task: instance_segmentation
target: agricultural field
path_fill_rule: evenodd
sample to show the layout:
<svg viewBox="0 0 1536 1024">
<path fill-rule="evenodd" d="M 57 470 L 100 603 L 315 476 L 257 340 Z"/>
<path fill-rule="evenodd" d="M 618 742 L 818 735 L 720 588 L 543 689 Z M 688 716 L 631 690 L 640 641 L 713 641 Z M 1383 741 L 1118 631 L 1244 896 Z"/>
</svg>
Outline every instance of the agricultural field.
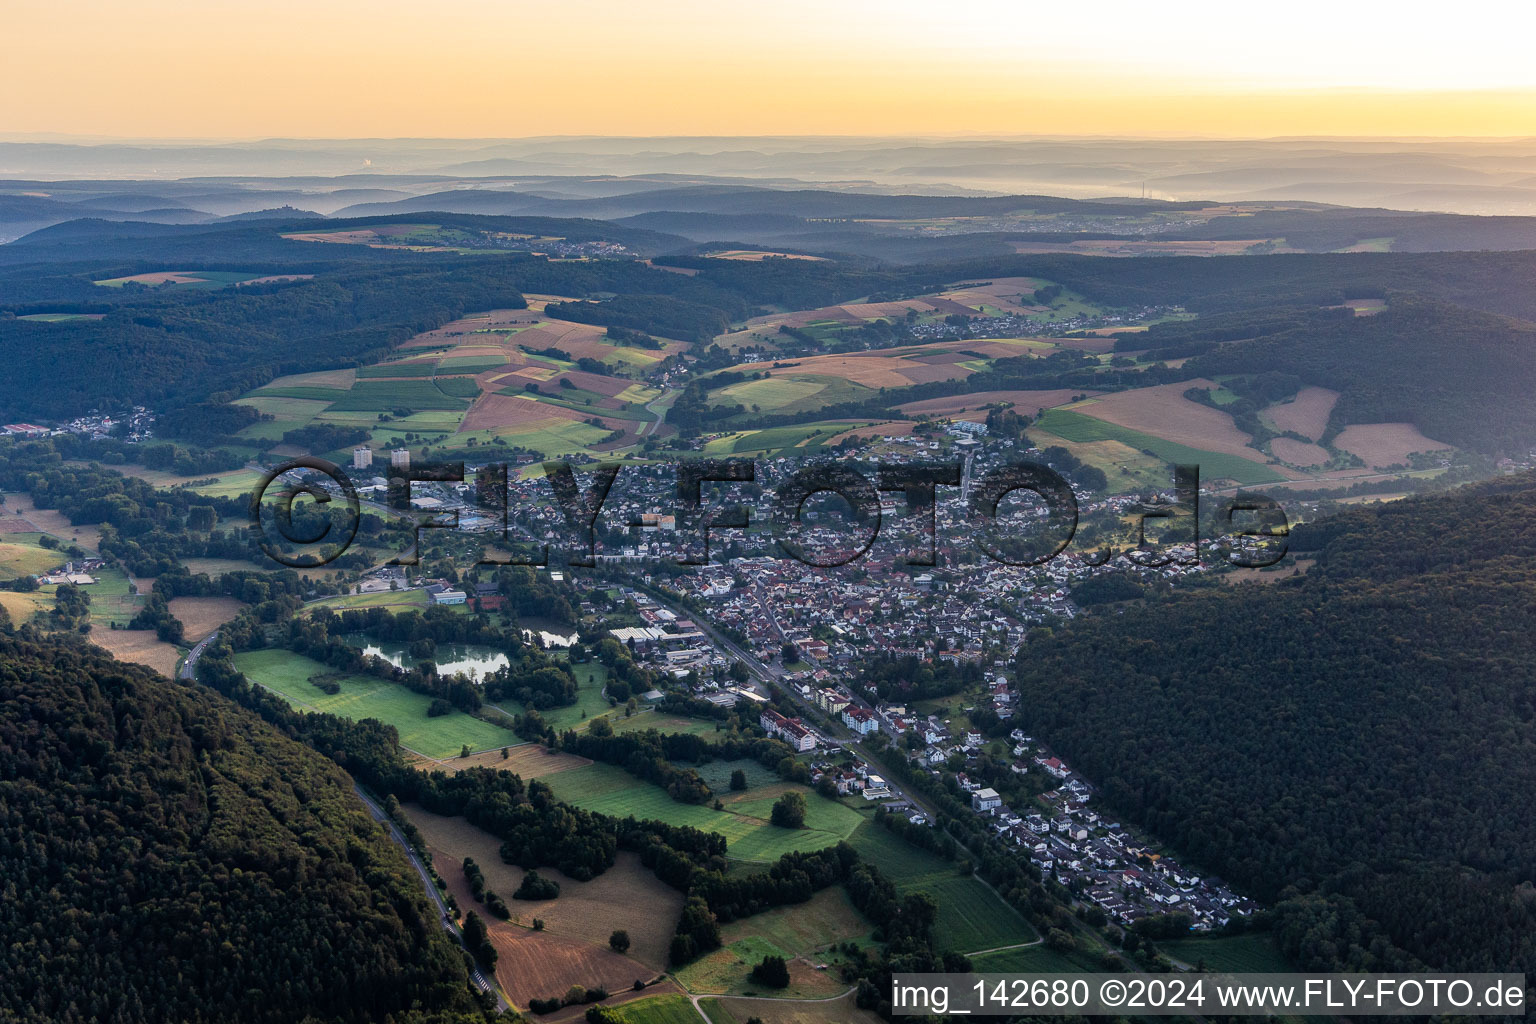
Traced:
<svg viewBox="0 0 1536 1024">
<path fill-rule="evenodd" d="M 461 818 L 438 815 L 409 804 L 404 811 L 426 839 L 436 868 L 464 911 L 477 907 L 463 877 L 462 860 L 472 856 L 484 874 L 488 888 L 502 896 L 514 916 L 503 927 L 529 929 L 534 916 L 546 922 L 543 934 L 598 947 L 607 953 L 610 933 L 619 927 L 629 932 L 632 944 L 626 956 L 635 963 L 628 966 L 624 987 L 637 976 L 649 977 L 665 969 L 672 932 L 683 905 L 683 894 L 659 881 L 633 853 L 621 852 L 612 867 L 587 883 L 573 880 L 552 867 L 539 867 L 539 874 L 560 884 L 558 899 L 527 902 L 511 898 L 526 874 L 522 868 L 502 862 L 499 839 Z M 588 983 L 578 978 L 567 983 Z M 493 921 L 481 908 L 481 916 Z"/>
<path fill-rule="evenodd" d="M 686 825 L 726 836 L 729 856 L 742 861 L 770 862 L 792 850 L 820 850 L 849 837 L 863 820 L 857 811 L 798 786 L 781 783 L 753 788 L 741 793 L 716 792 L 725 809 L 716 812 L 710 805 L 683 804 L 673 800 L 661 787 L 637 779 L 615 765 L 597 764 L 562 772 L 546 780 L 558 799 L 594 811 L 619 817 L 630 816 Z M 770 804 L 787 789 L 796 789 L 806 794 L 807 828 L 787 829 L 769 824 Z"/>
<path fill-rule="evenodd" d="M 112 468 L 123 475 L 139 478 L 157 488 L 166 489 L 185 488 L 194 493 L 212 497 L 239 497 L 250 494 L 261 480 L 263 474 L 253 469 L 241 469 L 220 474 L 197 477 L 181 476 L 167 471 L 152 469 L 135 464 L 124 464 Z"/>
<path fill-rule="evenodd" d="M 121 288 L 131 284 L 154 288 L 165 287 L 193 290 L 218 290 L 230 286 L 287 281 L 307 280 L 313 278 L 313 274 L 264 275 L 259 273 L 234 271 L 175 271 L 167 270 L 94 281 L 100 287 Z"/>
<path fill-rule="evenodd" d="M 789 956 L 803 956 L 815 953 L 841 942 L 867 940 L 872 926 L 853 906 L 841 885 L 822 890 L 805 903 L 777 908 L 722 926 L 722 938 L 726 945 L 755 936 L 767 940 Z"/>
<path fill-rule="evenodd" d="M 616 733 L 651 730 L 666 733 L 712 736 L 718 731 L 716 722 L 712 720 L 664 714 L 656 711 L 644 711 L 625 717 L 622 708 L 607 715 Z"/>
<path fill-rule="evenodd" d="M 42 533 L 5 533 L 0 536 L 5 538 L 0 544 L 0 580 L 11 580 L 23 576 L 38 575 L 62 564 L 68 559 L 62 552 L 42 547 L 37 542 Z"/>
<path fill-rule="evenodd" d="M 845 996 L 813 1002 L 792 1002 L 762 998 L 719 997 L 700 1000 L 700 1006 L 711 1024 L 745 1024 L 754 1017 L 766 1024 L 878 1024 L 882 1019 L 871 1011 L 857 1008 L 851 988 Z"/>
<path fill-rule="evenodd" d="M 375 449 L 403 446 L 448 458 L 487 445 L 532 452 L 540 456 L 585 455 L 627 446 L 654 431 L 671 432 L 646 405 L 663 397 L 661 392 L 634 379 L 634 375 L 689 347 L 684 342 L 662 341 L 658 350 L 619 344 L 607 338 L 603 328 L 549 318 L 531 309 L 493 311 L 467 317 L 409 339 L 389 361 L 353 370 L 323 371 L 280 378 L 243 396 L 239 401 L 274 418 L 244 429 L 243 435 L 254 440 L 279 440 L 286 431 L 316 423 L 364 428 Z"/>
<path fill-rule="evenodd" d="M 106 650 L 120 661 L 143 665 L 168 676 L 174 676 L 182 653 L 172 644 L 159 640 L 154 630 L 125 630 L 97 629 L 93 627 L 90 639 L 92 643 Z"/>
<path fill-rule="evenodd" d="M 1059 408 L 1046 411 L 1031 429 L 1031 437 L 1044 447 L 1054 442 L 1049 435 L 1073 442 L 1117 441 L 1132 449 L 1149 453 L 1167 464 L 1199 464 L 1202 481 L 1231 479 L 1244 486 L 1280 481 L 1286 478 L 1270 467 L 1245 457 L 1195 448 L 1105 421 L 1074 410 Z"/>
<path fill-rule="evenodd" d="M 912 415 L 924 415 L 936 418 L 969 418 L 984 419 L 987 407 L 994 405 L 1009 406 L 1022 415 L 1036 416 L 1043 410 L 1069 404 L 1084 397 L 1097 397 L 1099 391 L 1041 390 L 983 391 L 906 403 L 898 407 L 902 412 Z"/>
<path fill-rule="evenodd" d="M 710 252 L 705 255 L 711 258 L 753 262 L 757 262 L 767 259 L 786 259 L 819 262 L 825 261 L 823 257 L 802 254 L 772 251 L 735 249 Z"/>
<path fill-rule="evenodd" d="M 1229 414 L 1183 397 L 1189 389 L 1214 389 L 1218 385 L 1204 378 L 1104 395 L 1075 404 L 1067 408 L 1102 421 L 1192 448 L 1262 462 L 1267 456 L 1250 446 L 1251 438 L 1236 427 Z"/>
<path fill-rule="evenodd" d="M 93 525 L 73 525 L 59 509 L 38 509 L 29 494 L 10 492 L 2 495 L 4 500 L 0 507 L 0 536 L 22 533 L 47 533 L 67 543 L 77 544 L 85 550 L 95 552 L 100 541 L 100 528 Z"/>
<path fill-rule="evenodd" d="M 697 994 L 765 995 L 778 999 L 818 999 L 836 996 L 847 988 L 841 979 L 828 972 L 820 971 L 807 959 L 797 957 L 769 939 L 749 931 L 744 937 L 727 942 L 721 947 L 674 971 L 677 981 L 690 992 Z M 788 962 L 790 983 L 785 989 L 770 989 L 751 980 L 751 969 L 768 956 L 781 956 Z"/>
<path fill-rule="evenodd" d="M 619 1016 L 625 1024 L 707 1024 L 687 995 L 675 993 L 655 996 L 644 996 L 624 1004 Z"/>
<path fill-rule="evenodd" d="M 1204 966 L 1215 971 L 1242 973 L 1283 973 L 1293 971 L 1294 967 L 1286 960 L 1269 935 L 1262 933 L 1249 933 L 1232 936 L 1206 937 L 1157 941 L 1157 948 L 1172 958 L 1194 966 Z"/>
<path fill-rule="evenodd" d="M 1340 393 L 1325 388 L 1309 386 L 1301 389 L 1289 402 L 1279 403 L 1270 406 L 1261 413 L 1261 418 L 1275 429 L 1281 431 L 1293 431 L 1315 441 L 1322 437 L 1327 428 L 1329 417 Z"/>
<path fill-rule="evenodd" d="M 1424 436 L 1413 424 L 1405 423 L 1353 424 L 1338 434 L 1334 441 L 1334 447 L 1356 456 L 1372 468 L 1381 469 L 1396 465 L 1407 465 L 1411 454 L 1422 452 L 1449 451 L 1452 447 Z"/>
<path fill-rule="evenodd" d="M 1277 437 L 1270 440 L 1270 447 L 1275 456 L 1285 463 L 1302 467 L 1310 467 L 1319 466 L 1329 461 L 1331 457 L 1330 453 L 1319 445 L 1298 441 L 1293 438 Z"/>
<path fill-rule="evenodd" d="M 246 605 L 232 597 L 184 597 L 172 598 L 168 603 L 168 608 L 172 615 L 182 622 L 188 643 L 195 643 L 206 637 L 224 623 L 234 618 Z"/>
<path fill-rule="evenodd" d="M 758 454 L 773 456 L 785 454 L 812 454 L 822 450 L 840 438 L 862 428 L 876 427 L 868 421 L 835 420 L 733 432 L 712 438 L 704 444 L 703 453 L 712 456 Z"/>
<path fill-rule="evenodd" d="M 466 743 L 474 751 L 497 749 L 520 741 L 514 733 L 456 710 L 432 719 L 426 715 L 430 699 L 397 684 L 366 676 L 346 676 L 338 678 L 341 688 L 337 695 L 326 694 L 308 680 L 314 676 L 330 674 L 326 666 L 294 652 L 278 649 L 241 652 L 235 659 L 237 668 L 256 683 L 276 693 L 301 710 L 322 711 L 357 720 L 373 718 L 397 728 L 402 746 L 432 759 L 455 758 Z"/>
<path fill-rule="evenodd" d="M 1079 949 L 1063 953 L 1050 949 L 1041 942 L 1030 945 L 986 953 L 971 957 L 973 971 L 985 973 L 1090 973 L 1104 970 L 1098 954 Z"/>
<path fill-rule="evenodd" d="M 862 857 L 874 865 L 903 892 L 923 892 L 931 894 L 940 908 L 934 934 L 941 948 L 964 952 L 989 950 L 1032 942 L 1039 937 L 1034 928 L 980 879 L 959 875 L 956 865 L 908 844 L 869 819 L 848 840 Z"/>
<path fill-rule="evenodd" d="M 570 754 L 549 749 L 541 744 L 520 741 L 518 745 L 506 747 L 507 756 L 503 757 L 499 750 L 488 750 L 466 758 L 456 757 L 448 761 L 440 762 L 422 759 L 414 766 L 421 770 L 432 771 L 440 770 L 448 774 L 476 767 L 485 767 L 512 772 L 526 780 L 545 777 L 591 764 L 590 760 Z"/>
</svg>

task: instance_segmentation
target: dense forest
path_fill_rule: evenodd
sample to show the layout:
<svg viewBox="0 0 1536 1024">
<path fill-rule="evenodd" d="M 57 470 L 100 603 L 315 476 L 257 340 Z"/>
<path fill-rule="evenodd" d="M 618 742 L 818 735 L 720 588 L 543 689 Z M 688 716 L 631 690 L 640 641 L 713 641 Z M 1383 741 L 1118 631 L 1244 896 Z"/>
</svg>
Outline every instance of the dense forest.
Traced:
<svg viewBox="0 0 1536 1024">
<path fill-rule="evenodd" d="M 1277 905 L 1277 934 L 1295 962 L 1316 968 L 1384 969 L 1418 962 L 1439 969 L 1536 970 L 1536 822 L 1528 806 L 1536 775 L 1536 638 L 1529 626 L 1536 609 L 1536 528 L 1530 516 L 1536 481 L 1526 475 L 1438 496 L 1357 510 L 1293 531 L 1292 550 L 1318 560 L 1306 575 L 1274 584 L 1188 593 L 1119 614 L 1089 615 L 1031 646 L 1018 665 L 1023 720 L 1102 786 L 1102 799 L 1180 848 L 1197 863 Z"/>
<path fill-rule="evenodd" d="M 350 779 L 328 761 L 208 691 L 174 684 L 145 669 L 115 662 L 91 647 L 31 639 L 0 635 L 0 828 L 0 930 L 5 936 L 0 1016 L 18 1022 L 360 1022 L 377 1020 L 455 1022 L 483 1019 L 482 1008 L 469 987 L 462 953 L 440 925 L 407 861 L 353 795 Z"/>
</svg>

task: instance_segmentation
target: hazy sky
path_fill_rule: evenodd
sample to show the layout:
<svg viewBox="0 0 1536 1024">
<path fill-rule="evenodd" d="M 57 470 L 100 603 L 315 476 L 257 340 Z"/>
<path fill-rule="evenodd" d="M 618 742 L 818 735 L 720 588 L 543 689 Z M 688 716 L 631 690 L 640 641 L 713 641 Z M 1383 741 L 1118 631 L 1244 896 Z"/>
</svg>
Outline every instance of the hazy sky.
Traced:
<svg viewBox="0 0 1536 1024">
<path fill-rule="evenodd" d="M 943 3 L 908 0 L 568 0 L 538 4 L 506 0 L 267 0 L 257 3 L 222 0 L 65 0 L 59 4 L 8 4 L 6 58 L 0 62 L 0 131 L 165 137 L 502 137 L 557 134 L 888 134 L 919 133 L 1536 135 L 1536 4 L 1466 0 L 1453 5 L 1299 0 L 1286 3 L 1176 2 L 1034 3 L 1024 0 Z"/>
</svg>

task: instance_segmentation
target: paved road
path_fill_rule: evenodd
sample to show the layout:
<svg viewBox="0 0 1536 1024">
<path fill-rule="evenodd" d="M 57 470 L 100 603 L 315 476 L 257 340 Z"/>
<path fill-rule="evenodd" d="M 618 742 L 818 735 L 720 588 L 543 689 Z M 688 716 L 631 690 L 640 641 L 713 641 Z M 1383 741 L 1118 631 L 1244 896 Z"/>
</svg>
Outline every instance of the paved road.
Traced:
<svg viewBox="0 0 1536 1024">
<path fill-rule="evenodd" d="M 363 802 L 374 819 L 385 825 L 391 837 L 405 852 L 412 866 L 418 874 L 437 909 L 442 926 L 457 941 L 461 941 L 460 929 L 454 924 L 447 907 L 430 874 L 411 845 L 395 823 L 389 819 L 381 807 L 354 782 L 354 791 Z M 499 988 L 486 978 L 477 965 L 472 970 L 471 977 L 478 988 L 495 996 L 498 1011 L 512 1008 Z"/>
<path fill-rule="evenodd" d="M 178 677 L 187 680 L 191 680 L 195 678 L 196 665 L 206 646 L 218 636 L 218 631 L 216 630 L 192 647 L 179 670 Z"/>
</svg>

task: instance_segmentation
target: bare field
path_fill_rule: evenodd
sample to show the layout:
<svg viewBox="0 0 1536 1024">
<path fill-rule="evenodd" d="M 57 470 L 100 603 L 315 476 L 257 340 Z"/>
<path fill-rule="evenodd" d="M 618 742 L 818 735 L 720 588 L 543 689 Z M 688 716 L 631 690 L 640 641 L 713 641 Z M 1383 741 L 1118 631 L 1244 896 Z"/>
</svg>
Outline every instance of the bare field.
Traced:
<svg viewBox="0 0 1536 1024">
<path fill-rule="evenodd" d="M 770 251 L 748 250 L 727 250 L 705 254 L 711 258 L 755 262 L 767 259 L 783 259 L 824 262 L 825 258 L 803 254 Z"/>
<path fill-rule="evenodd" d="M 485 751 L 467 758 L 456 757 L 440 761 L 422 758 L 414 766 L 424 771 L 439 770 L 451 775 L 470 767 L 485 767 L 509 771 L 525 779 L 544 778 L 560 772 L 582 767 L 592 763 L 588 759 L 558 751 L 552 751 L 538 743 L 520 742 L 508 748 L 508 756 L 503 758 L 499 750 Z"/>
<path fill-rule="evenodd" d="M 1270 446 L 1275 456 L 1285 462 L 1295 465 L 1307 467 L 1325 464 L 1330 457 L 1328 452 L 1318 445 L 1297 441 L 1291 438 L 1280 437 L 1271 440 Z"/>
<path fill-rule="evenodd" d="M 180 656 L 178 649 L 170 644 L 159 640 L 153 630 L 115 630 L 96 628 L 89 635 L 90 641 L 107 650 L 119 660 L 147 666 L 169 677 L 174 675 Z"/>
<path fill-rule="evenodd" d="M 1335 447 L 1361 458 L 1369 467 L 1380 468 L 1400 464 L 1406 464 L 1411 453 L 1449 450 L 1452 446 L 1425 437 L 1414 425 L 1406 423 L 1354 424 L 1341 432 L 1335 440 Z"/>
<path fill-rule="evenodd" d="M 588 417 L 581 412 L 519 396 L 490 393 L 481 396 L 470 409 L 461 424 L 461 433 L 482 430 L 496 430 L 509 427 L 537 425 L 565 420 L 579 422 Z"/>
<path fill-rule="evenodd" d="M 233 597 L 175 597 L 168 602 L 168 607 L 172 615 L 182 622 L 187 640 L 192 643 L 202 640 L 224 623 L 236 617 L 245 605 Z"/>
<path fill-rule="evenodd" d="M 1216 383 L 1203 379 L 1193 380 L 1104 395 L 1083 404 L 1078 411 L 1099 419 L 1194 448 L 1234 455 L 1262 463 L 1267 462 L 1269 457 L 1249 446 L 1250 436 L 1237 428 L 1228 414 L 1185 398 L 1183 392 L 1192 388 L 1216 388 Z"/>
<path fill-rule="evenodd" d="M 589 882 L 574 881 L 553 868 L 540 869 L 538 874 L 558 882 L 562 891 L 555 900 L 527 901 L 511 899 L 526 873 L 520 868 L 501 861 L 499 840 L 464 820 L 433 814 L 413 805 L 405 812 L 427 840 L 435 866 L 464 910 L 478 908 L 463 877 L 462 860 L 471 856 L 481 868 L 488 888 L 500 894 L 514 914 L 510 922 L 498 922 L 480 909 L 480 914 L 497 930 L 546 937 L 602 954 L 594 963 L 603 965 L 604 975 L 597 977 L 570 976 L 559 988 L 534 990 L 532 997 L 561 993 L 571 984 L 605 983 L 611 992 L 664 970 L 672 934 L 683 905 L 683 894 L 661 883 L 632 853 L 620 853 L 613 867 Z M 621 928 L 629 932 L 632 944 L 626 956 L 613 953 L 607 945 L 611 932 Z M 534 933 L 530 926 L 535 916 L 546 922 L 542 933 Z"/>
<path fill-rule="evenodd" d="M 1309 386 L 1301 389 L 1291 402 L 1272 405 L 1263 411 L 1262 416 L 1277 429 L 1283 431 L 1293 431 L 1316 441 L 1322 436 L 1327 427 L 1330 414 L 1339 397 L 1339 393 L 1325 388 Z"/>
</svg>

